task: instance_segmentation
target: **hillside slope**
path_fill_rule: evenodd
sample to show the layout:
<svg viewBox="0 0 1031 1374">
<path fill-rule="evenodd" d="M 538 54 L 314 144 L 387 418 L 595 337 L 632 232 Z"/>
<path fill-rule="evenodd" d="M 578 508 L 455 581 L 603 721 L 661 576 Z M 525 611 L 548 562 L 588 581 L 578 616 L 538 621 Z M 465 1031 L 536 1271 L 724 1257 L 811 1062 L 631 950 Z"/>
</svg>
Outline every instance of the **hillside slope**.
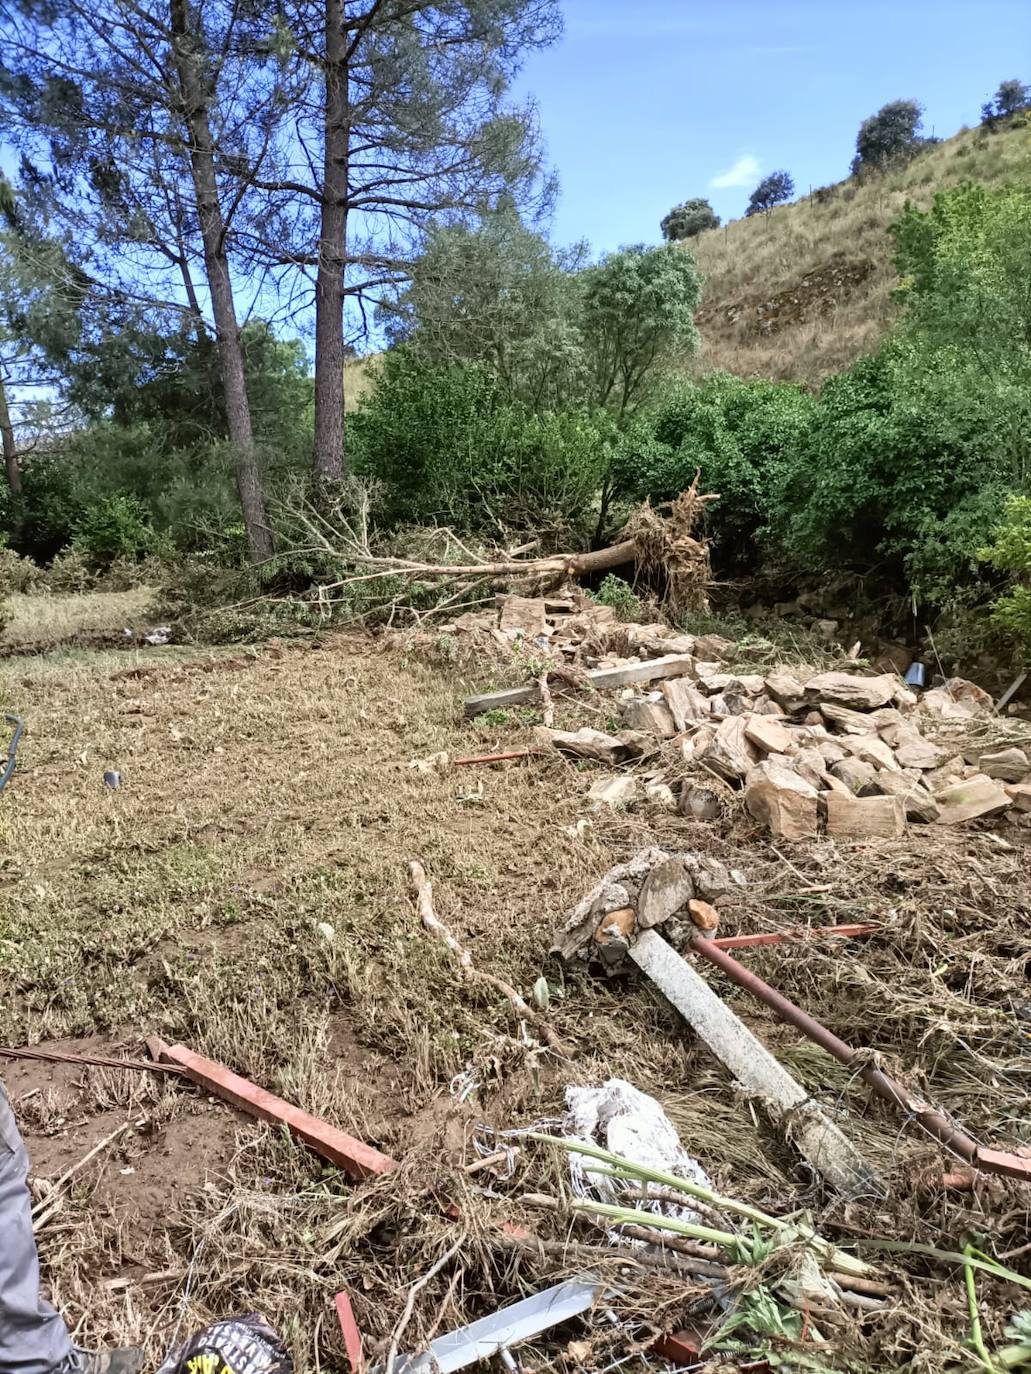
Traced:
<svg viewBox="0 0 1031 1374">
<path fill-rule="evenodd" d="M 1031 129 L 1022 124 L 989 134 L 980 129 L 964 131 L 926 151 L 907 166 L 859 185 L 850 180 L 821 190 L 763 216 L 739 220 L 688 241 L 684 246 L 695 255 L 705 280 L 698 322 L 703 344 L 690 369 L 697 374 L 722 369 L 743 376 L 763 376 L 815 384 L 875 347 L 892 316 L 891 295 L 896 279 L 891 262 L 892 243 L 886 229 L 908 201 L 928 206 L 937 190 L 969 180 L 991 185 L 1031 174 Z"/>
</svg>

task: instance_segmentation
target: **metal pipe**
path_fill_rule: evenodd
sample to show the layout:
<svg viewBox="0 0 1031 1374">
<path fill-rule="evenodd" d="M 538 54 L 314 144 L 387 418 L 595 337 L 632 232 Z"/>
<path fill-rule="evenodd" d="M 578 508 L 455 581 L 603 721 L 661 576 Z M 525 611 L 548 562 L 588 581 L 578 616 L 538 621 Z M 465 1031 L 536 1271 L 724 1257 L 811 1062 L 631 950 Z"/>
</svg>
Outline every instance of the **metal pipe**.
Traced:
<svg viewBox="0 0 1031 1374">
<path fill-rule="evenodd" d="M 872 924 L 837 925 L 839 926 L 809 928 L 803 927 L 781 932 L 769 932 L 715 938 L 711 943 L 719 949 L 746 949 L 760 946 L 773 945 L 789 941 L 803 941 L 828 938 L 856 938 L 876 933 L 882 927 Z"/>
<path fill-rule="evenodd" d="M 982 1146 L 947 1119 L 944 1114 L 910 1093 L 906 1088 L 874 1065 L 864 1062 L 862 1054 L 852 1048 L 831 1031 L 712 942 L 696 938 L 692 943 L 693 950 L 710 961 L 741 987 L 764 1002 L 785 1022 L 793 1026 L 841 1062 L 856 1071 L 878 1095 L 900 1107 L 915 1118 L 928 1133 L 967 1162 L 987 1171 L 1026 1180 L 1031 1178 L 1031 1158 Z"/>
</svg>

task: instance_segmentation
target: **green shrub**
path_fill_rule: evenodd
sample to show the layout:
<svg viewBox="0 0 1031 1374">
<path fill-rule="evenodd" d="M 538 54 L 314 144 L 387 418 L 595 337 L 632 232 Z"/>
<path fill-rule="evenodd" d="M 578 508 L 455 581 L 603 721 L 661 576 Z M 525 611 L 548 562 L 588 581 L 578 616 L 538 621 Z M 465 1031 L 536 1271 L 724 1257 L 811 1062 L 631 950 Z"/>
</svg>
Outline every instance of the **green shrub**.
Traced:
<svg viewBox="0 0 1031 1374">
<path fill-rule="evenodd" d="M 44 581 L 44 574 L 37 564 L 30 559 L 21 556 L 11 549 L 0 548 L 0 597 L 6 597 L 13 593 L 26 594 L 39 590 Z"/>
<path fill-rule="evenodd" d="M 763 561 L 765 532 L 773 517 L 772 490 L 782 484 L 781 469 L 793 465 L 815 416 L 817 401 L 798 386 L 765 381 L 743 381 L 724 374 L 715 374 L 698 384 L 680 381 L 667 387 L 663 402 L 628 437 L 615 459 L 616 491 L 631 499 L 649 498 L 655 503 L 667 502 L 689 486 L 697 470 L 704 490 L 718 493 L 720 499 L 708 508 L 707 525 L 716 563 L 725 573 L 754 571 Z"/>
<path fill-rule="evenodd" d="M 1031 497 L 1012 495 L 1005 504 L 1002 521 L 991 530 L 991 542 L 979 551 L 981 558 L 997 571 L 1006 575 L 1010 582 L 1009 589 L 995 601 L 992 610 L 993 620 L 1014 640 L 1025 664 L 1031 663 Z"/>
<path fill-rule="evenodd" d="M 91 590 L 97 583 L 97 573 L 91 558 L 80 550 L 69 549 L 54 558 L 45 574 L 45 585 L 48 591 L 60 594 L 78 594 Z"/>
<path fill-rule="evenodd" d="M 977 553 L 993 504 L 997 508 L 1006 484 L 992 417 L 982 404 L 948 409 L 939 404 L 936 391 L 922 389 L 910 366 L 908 349 L 891 345 L 826 383 L 812 425 L 790 463 L 784 465 L 772 490 L 772 536 L 803 570 L 818 571 L 832 569 L 874 574 L 883 582 L 941 606 L 977 579 Z"/>
<path fill-rule="evenodd" d="M 616 611 L 618 620 L 626 622 L 640 621 L 643 616 L 643 606 L 641 600 L 628 582 L 614 574 L 607 574 L 593 595 L 593 599 L 599 604 L 611 607 Z"/>
<path fill-rule="evenodd" d="M 387 523 L 446 524 L 471 532 L 488 532 L 497 537 L 515 529 L 564 540 L 591 527 L 591 514 L 619 436 L 614 420 L 604 412 L 534 412 L 520 403 L 503 400 L 496 379 L 480 365 L 464 364 L 443 367 L 427 364 L 402 348 L 388 353 L 371 396 L 350 419 L 351 456 L 355 472 L 380 484 Z"/>
<path fill-rule="evenodd" d="M 136 497 L 122 495 L 115 495 L 92 502 L 76 519 L 73 528 L 72 548 L 90 557 L 100 566 L 105 566 L 117 558 L 138 558 L 156 550 L 158 539 L 145 508 Z"/>
</svg>

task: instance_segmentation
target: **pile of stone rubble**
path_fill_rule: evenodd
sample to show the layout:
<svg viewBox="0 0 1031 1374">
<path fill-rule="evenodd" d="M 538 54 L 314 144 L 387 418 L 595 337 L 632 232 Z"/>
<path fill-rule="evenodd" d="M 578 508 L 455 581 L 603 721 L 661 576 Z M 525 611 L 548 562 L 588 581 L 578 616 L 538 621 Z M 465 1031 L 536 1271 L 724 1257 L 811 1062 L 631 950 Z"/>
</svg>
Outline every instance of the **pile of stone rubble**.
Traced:
<svg viewBox="0 0 1031 1374">
<path fill-rule="evenodd" d="M 555 677 L 576 687 L 615 692 L 605 731 L 589 726 L 573 731 L 539 727 L 538 744 L 623 770 L 596 780 L 590 799 L 600 805 L 629 805 L 643 797 L 703 821 L 719 817 L 731 790 L 741 793 L 749 814 L 780 838 L 803 839 L 825 832 L 846 839 L 899 836 L 910 823 L 959 824 L 1009 813 L 1014 820 L 1031 813 L 1031 758 L 1006 732 L 1021 728 L 1014 722 L 996 722 L 991 696 L 969 681 L 954 678 L 925 691 L 912 689 L 895 673 L 866 674 L 858 664 L 846 671 L 780 670 L 767 673 L 734 671 L 739 646 L 718 636 L 679 634 L 662 625 L 620 624 L 606 607 L 514 597 L 502 598 L 491 630 L 500 643 L 524 642 L 556 664 Z M 527 687 L 470 699 L 468 713 L 535 699 L 536 688 Z"/>
</svg>

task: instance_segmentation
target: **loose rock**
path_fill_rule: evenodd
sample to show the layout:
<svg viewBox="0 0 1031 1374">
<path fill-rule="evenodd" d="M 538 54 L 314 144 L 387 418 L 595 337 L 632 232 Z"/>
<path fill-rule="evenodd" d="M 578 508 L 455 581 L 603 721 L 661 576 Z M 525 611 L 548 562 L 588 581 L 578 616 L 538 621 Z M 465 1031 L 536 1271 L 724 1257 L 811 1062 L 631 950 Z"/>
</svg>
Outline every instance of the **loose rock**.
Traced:
<svg viewBox="0 0 1031 1374">
<path fill-rule="evenodd" d="M 894 699 L 897 680 L 893 675 L 883 674 L 876 677 L 862 677 L 843 673 L 827 672 L 809 679 L 805 686 L 805 696 L 808 701 L 821 704 L 828 703 L 862 711 L 870 711 L 886 706 Z"/>
<path fill-rule="evenodd" d="M 690 871 L 681 857 L 673 857 L 653 867 L 643 882 L 637 904 L 637 920 L 640 927 L 646 929 L 659 925 L 686 905 L 694 895 L 694 887 Z"/>
<path fill-rule="evenodd" d="M 1011 747 L 981 754 L 979 761 L 980 771 L 990 778 L 1011 783 L 1020 782 L 1031 770 L 1031 764 L 1023 750 L 1015 747 Z"/>
<path fill-rule="evenodd" d="M 745 789 L 745 804 L 750 814 L 782 839 L 796 840 L 816 837 L 818 825 L 818 790 L 792 770 L 767 760 L 755 767 L 748 773 Z"/>
<path fill-rule="evenodd" d="M 936 793 L 934 798 L 940 807 L 939 824 L 956 824 L 1000 814 L 1010 807 L 1012 801 L 1004 789 L 995 781 L 983 774 L 977 774 L 971 778 Z"/>
<path fill-rule="evenodd" d="M 904 834 L 906 829 L 906 817 L 904 805 L 900 798 L 893 796 L 848 797 L 836 792 L 830 792 L 825 795 L 828 834 L 837 838 L 849 839 L 895 838 Z"/>
<path fill-rule="evenodd" d="M 744 720 L 737 715 L 726 719 L 720 723 L 711 742 L 700 757 L 703 764 L 713 772 L 728 781 L 735 782 L 742 780 L 759 757 L 758 750 L 746 738 Z"/>
</svg>

